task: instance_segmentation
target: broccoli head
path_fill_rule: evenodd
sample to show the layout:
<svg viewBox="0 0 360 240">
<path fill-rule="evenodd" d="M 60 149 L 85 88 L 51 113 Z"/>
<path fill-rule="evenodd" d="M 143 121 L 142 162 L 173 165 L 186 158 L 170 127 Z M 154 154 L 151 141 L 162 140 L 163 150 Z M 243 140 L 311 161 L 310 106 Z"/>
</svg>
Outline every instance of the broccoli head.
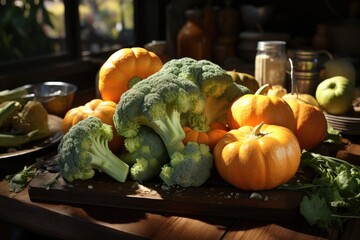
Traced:
<svg viewBox="0 0 360 240">
<path fill-rule="evenodd" d="M 209 130 L 209 124 L 215 121 L 219 121 L 225 123 L 227 112 L 231 104 L 238 98 L 245 94 L 250 93 L 248 88 L 235 83 L 230 75 L 218 65 L 207 60 L 202 60 L 198 61 L 191 58 L 186 57 L 179 59 L 174 59 L 164 64 L 161 71 L 166 71 L 176 75 L 183 79 L 192 81 L 198 86 L 200 90 L 206 97 L 206 102 L 202 114 L 193 114 L 192 112 L 184 113 L 182 119 L 183 125 L 187 125 L 194 129 L 201 131 L 205 131 Z"/>
<path fill-rule="evenodd" d="M 155 133 L 153 129 L 145 126 L 141 126 L 136 136 L 129 138 L 125 138 L 125 145 L 126 151 L 122 151 L 120 154 L 120 158 L 130 166 L 130 177 L 134 180 L 140 182 L 148 181 L 158 175 L 159 175 L 162 166 L 169 161 L 169 158 L 164 144 L 158 134 Z"/>
<path fill-rule="evenodd" d="M 184 145 L 183 141 L 185 133 L 182 127 L 182 116 L 187 113 L 202 114 L 205 105 L 205 96 L 196 84 L 191 81 L 185 80 L 169 72 L 160 70 L 160 71 L 141 81 L 136 84 L 122 95 L 118 104 L 114 117 L 114 124 L 119 134 L 125 137 L 125 144 L 130 144 L 128 138 L 132 138 L 138 135 L 141 126 L 146 126 L 152 129 L 161 139 L 166 149 L 170 161 L 183 162 L 180 166 L 179 171 L 174 171 L 175 174 L 179 174 L 180 170 L 185 172 L 182 181 L 187 183 L 183 184 L 179 180 L 179 184 L 186 186 L 196 185 L 200 183 L 200 179 L 205 180 L 204 178 L 194 179 L 192 174 L 186 173 L 193 170 L 195 161 L 199 166 L 204 166 L 204 168 L 198 167 L 199 172 L 194 175 L 202 175 L 202 173 L 208 173 L 212 167 L 212 156 L 209 148 L 200 147 L 194 148 L 195 143 L 188 145 Z M 169 185 L 173 183 L 178 185 L 178 181 L 166 181 L 165 183 Z M 206 163 L 199 163 L 204 160 Z M 186 176 L 189 179 L 185 180 Z"/>
<path fill-rule="evenodd" d="M 64 179 L 70 182 L 77 179 L 82 180 L 93 178 L 96 169 L 106 174 L 120 182 L 125 182 L 129 171 L 129 166 L 119 158 L 111 152 L 108 146 L 109 141 L 112 139 L 113 135 L 112 127 L 109 125 L 104 123 L 99 119 L 93 116 L 91 116 L 82 120 L 70 128 L 70 129 L 63 137 L 58 146 L 58 151 L 57 160 L 60 168 L 60 172 Z"/>
<path fill-rule="evenodd" d="M 189 80 L 196 84 L 199 88 L 201 92 L 207 96 L 216 97 L 222 96 L 227 87 L 233 84 L 233 81 L 230 75 L 223 69 L 218 65 L 210 61 L 206 60 L 202 60 L 198 61 L 192 58 L 184 57 L 186 58 L 174 59 L 169 61 L 163 65 L 161 71 L 166 71 L 176 75 L 181 78 Z"/>
</svg>

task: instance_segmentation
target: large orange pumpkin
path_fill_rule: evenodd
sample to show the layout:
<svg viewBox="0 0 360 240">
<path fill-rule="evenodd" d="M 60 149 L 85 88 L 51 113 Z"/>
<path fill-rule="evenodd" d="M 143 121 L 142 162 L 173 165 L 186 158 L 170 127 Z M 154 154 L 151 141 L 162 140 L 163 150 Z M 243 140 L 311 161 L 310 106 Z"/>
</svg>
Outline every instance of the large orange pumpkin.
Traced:
<svg viewBox="0 0 360 240">
<path fill-rule="evenodd" d="M 300 164 L 301 150 L 297 139 L 293 132 L 285 127 L 260 123 L 257 127 L 248 126 L 244 126 L 238 129 L 230 130 L 216 145 L 214 151 L 214 159 L 216 168 L 221 177 L 230 184 L 242 190 L 265 190 L 274 188 L 289 181 L 295 174 Z"/>
<path fill-rule="evenodd" d="M 77 107 L 69 110 L 63 119 L 62 124 L 62 129 L 64 133 L 68 132 L 71 127 L 76 124 L 80 121 L 90 116 L 94 116 L 98 118 L 103 122 L 112 126 L 113 130 L 113 139 L 109 143 L 109 149 L 116 153 L 120 151 L 123 147 L 124 142 L 122 137 L 117 135 L 116 129 L 115 129 L 113 120 L 113 116 L 116 110 L 116 103 L 112 101 L 106 101 L 99 99 L 94 99 L 82 106 Z"/>
<path fill-rule="evenodd" d="M 201 144 L 207 144 L 212 152 L 216 144 L 228 131 L 228 129 L 223 123 L 219 122 L 213 122 L 208 126 L 210 127 L 209 131 L 199 131 L 194 129 L 187 126 L 183 127 L 185 134 L 185 138 L 183 139 L 184 145 L 188 142 L 195 142 Z"/>
<path fill-rule="evenodd" d="M 327 134 L 327 121 L 322 111 L 317 107 L 306 103 L 299 99 L 291 98 L 293 99 L 285 99 L 293 111 L 295 116 L 296 124 L 295 134 L 300 144 L 301 148 L 306 150 L 310 150 L 322 142 Z"/>
<path fill-rule="evenodd" d="M 99 76 L 98 89 L 103 100 L 109 100 L 116 103 L 119 102 L 120 96 L 132 86 L 139 81 L 147 77 L 160 70 L 163 64 L 159 57 L 154 53 L 143 48 L 139 47 L 134 47 L 132 48 L 124 48 L 117 51 L 110 56 L 100 69 Z"/>
<path fill-rule="evenodd" d="M 235 101 L 231 106 L 228 113 L 227 120 L 230 129 L 236 129 L 242 126 L 255 126 L 262 122 L 273 125 L 278 125 L 286 127 L 293 131 L 295 130 L 295 120 L 294 115 L 292 110 L 285 100 L 280 97 L 274 96 L 270 96 L 262 95 L 266 90 L 269 86 L 265 85 L 258 89 L 258 91 L 254 94 L 248 94 L 244 95 Z"/>
</svg>

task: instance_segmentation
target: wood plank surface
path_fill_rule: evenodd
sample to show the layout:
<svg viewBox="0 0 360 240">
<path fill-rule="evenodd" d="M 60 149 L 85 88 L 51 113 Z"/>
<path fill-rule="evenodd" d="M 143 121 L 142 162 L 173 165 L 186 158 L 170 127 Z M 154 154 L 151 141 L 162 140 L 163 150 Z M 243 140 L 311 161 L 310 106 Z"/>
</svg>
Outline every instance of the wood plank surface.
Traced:
<svg viewBox="0 0 360 240">
<path fill-rule="evenodd" d="M 65 182 L 61 178 L 49 188 L 48 183 L 53 181 L 55 173 L 44 172 L 33 179 L 29 185 L 29 195 L 31 200 L 37 202 L 44 202 L 101 206 L 132 209 L 158 213 L 193 214 L 197 215 L 234 218 L 243 219 L 252 219 L 286 221 L 293 221 L 301 218 L 298 208 L 302 197 L 302 192 L 276 190 L 255 192 L 251 191 L 242 191 L 228 185 L 220 185 L 206 184 L 200 187 L 188 188 L 175 187 L 169 188 L 164 188 L 160 183 L 147 183 L 142 184 L 131 181 L 123 183 L 119 183 L 104 175 L 98 174 L 92 179 L 83 181 L 75 181 L 70 184 Z"/>
<path fill-rule="evenodd" d="M 69 205 L 32 202 L 29 197 L 28 188 L 19 193 L 12 193 L 8 191 L 8 186 L 5 180 L 0 183 L 0 218 L 12 223 L 53 238 L 62 239 L 105 239 L 109 240 L 114 239 L 172 239 L 217 240 L 226 234 L 226 230 L 233 224 L 234 219 L 193 215 L 189 216 L 149 213 L 137 210 L 101 206 L 70 204 Z"/>
</svg>

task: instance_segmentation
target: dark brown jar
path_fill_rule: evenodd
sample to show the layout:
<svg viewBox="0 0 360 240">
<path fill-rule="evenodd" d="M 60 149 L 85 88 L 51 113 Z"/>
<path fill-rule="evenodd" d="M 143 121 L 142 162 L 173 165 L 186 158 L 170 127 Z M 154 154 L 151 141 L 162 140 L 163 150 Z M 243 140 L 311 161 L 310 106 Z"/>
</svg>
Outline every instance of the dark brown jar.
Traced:
<svg viewBox="0 0 360 240">
<path fill-rule="evenodd" d="M 210 37 L 202 27 L 201 24 L 201 15 L 200 11 L 196 10 L 187 10 L 186 13 L 187 20 L 183 26 L 179 31 L 177 37 L 177 54 L 178 58 L 186 57 L 190 57 L 198 60 L 205 59 L 210 60 L 211 56 L 211 46 L 210 41 L 211 41 Z"/>
</svg>

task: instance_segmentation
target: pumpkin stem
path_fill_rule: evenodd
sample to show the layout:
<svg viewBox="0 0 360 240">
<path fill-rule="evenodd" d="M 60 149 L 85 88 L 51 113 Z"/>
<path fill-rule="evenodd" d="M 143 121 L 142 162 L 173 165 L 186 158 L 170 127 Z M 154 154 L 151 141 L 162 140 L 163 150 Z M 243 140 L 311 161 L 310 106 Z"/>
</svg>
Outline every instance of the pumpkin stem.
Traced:
<svg viewBox="0 0 360 240">
<path fill-rule="evenodd" d="M 254 94 L 255 95 L 264 95 L 264 93 L 266 93 L 271 87 L 271 85 L 269 84 L 265 84 L 259 88 Z"/>
<path fill-rule="evenodd" d="M 248 135 L 247 139 L 250 140 L 254 140 L 261 137 L 266 135 L 266 133 L 261 132 L 261 129 L 264 124 L 263 120 L 262 122 L 253 128 L 252 132 Z"/>
</svg>

